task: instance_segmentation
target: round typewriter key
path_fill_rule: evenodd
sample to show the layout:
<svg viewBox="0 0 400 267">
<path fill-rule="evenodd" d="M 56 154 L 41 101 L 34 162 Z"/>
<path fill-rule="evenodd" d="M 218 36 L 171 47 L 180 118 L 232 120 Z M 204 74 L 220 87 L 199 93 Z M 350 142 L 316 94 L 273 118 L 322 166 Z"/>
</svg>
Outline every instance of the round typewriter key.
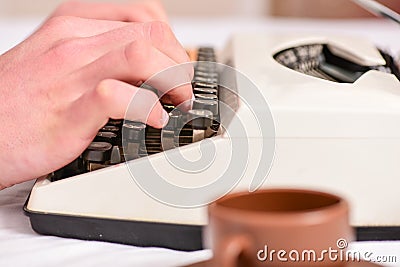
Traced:
<svg viewBox="0 0 400 267">
<path fill-rule="evenodd" d="M 163 107 L 168 113 L 175 109 L 175 106 L 173 105 L 168 104 L 164 104 Z"/>
<path fill-rule="evenodd" d="M 99 132 L 97 133 L 97 137 L 111 138 L 116 137 L 117 137 L 117 134 L 116 134 L 112 132 Z"/>
<path fill-rule="evenodd" d="M 212 52 L 204 51 L 199 51 L 198 54 L 198 59 L 201 60 L 201 58 L 215 58 L 215 53 L 211 51 Z"/>
<path fill-rule="evenodd" d="M 204 61 L 215 62 L 216 60 L 215 56 L 209 55 L 199 55 L 198 57 L 198 61 Z"/>
<path fill-rule="evenodd" d="M 138 122 L 128 122 L 130 123 L 125 123 L 123 124 L 124 134 L 124 138 L 129 142 L 137 142 L 144 138 L 144 132 L 143 130 L 146 128 L 146 125 L 142 123 Z"/>
<path fill-rule="evenodd" d="M 195 94 L 210 94 L 217 95 L 218 91 L 216 89 L 202 88 L 194 87 L 193 91 L 194 91 Z"/>
<path fill-rule="evenodd" d="M 112 145 L 106 142 L 92 142 L 88 147 L 87 149 L 89 150 L 100 151 L 106 151 L 110 149 L 111 149 Z"/>
<path fill-rule="evenodd" d="M 209 77 L 195 76 L 193 79 L 194 82 L 199 82 L 210 83 L 214 83 L 214 84 L 218 83 L 218 79 L 217 78 Z"/>
<path fill-rule="evenodd" d="M 195 110 L 189 110 L 188 113 L 190 124 L 191 124 L 193 129 L 206 129 L 206 128 L 211 126 L 212 125 L 212 121 L 213 115 L 211 111 L 207 110 L 193 109 Z"/>
<path fill-rule="evenodd" d="M 218 73 L 214 72 L 209 72 L 199 71 L 195 71 L 195 76 L 207 77 L 218 78 Z"/>
<path fill-rule="evenodd" d="M 121 162 L 121 156 L 119 146 L 113 146 L 111 151 L 110 160 L 110 164 L 117 164 Z"/>
<path fill-rule="evenodd" d="M 107 123 L 107 125 L 119 126 L 122 122 L 122 120 L 110 119 Z"/>
<path fill-rule="evenodd" d="M 214 49 L 210 48 L 199 48 L 198 50 L 198 54 L 210 55 L 214 55 Z"/>
<path fill-rule="evenodd" d="M 200 94 L 195 94 L 195 98 L 198 99 L 214 100 L 218 100 L 218 97 L 216 95 L 212 94 L 202 94 L 198 93 Z"/>
<path fill-rule="evenodd" d="M 198 51 L 214 51 L 214 47 L 210 46 L 200 46 L 198 49 Z"/>
<path fill-rule="evenodd" d="M 96 142 L 107 142 L 112 144 L 115 145 L 117 141 L 118 137 L 116 133 L 112 132 L 98 132 L 94 140 Z"/>
<path fill-rule="evenodd" d="M 104 142 L 92 142 L 83 154 L 83 158 L 87 161 L 92 162 L 98 162 L 102 163 L 107 161 L 110 160 L 112 146 L 110 143 Z"/>
<path fill-rule="evenodd" d="M 174 109 L 169 114 L 169 120 L 166 126 L 165 125 L 165 129 L 169 129 L 172 130 L 179 128 L 181 126 L 181 122 L 182 114 L 180 110 Z"/>
<path fill-rule="evenodd" d="M 196 88 L 202 88 L 213 89 L 217 90 L 218 89 L 218 85 L 217 83 L 201 82 L 196 82 L 194 83 Z"/>
<path fill-rule="evenodd" d="M 112 125 L 106 125 L 100 130 L 110 132 L 117 132 L 119 131 L 119 127 Z"/>
<path fill-rule="evenodd" d="M 193 101 L 193 109 L 206 110 L 208 110 L 212 112 L 214 116 L 218 114 L 218 101 L 214 100 L 197 99 Z"/>
<path fill-rule="evenodd" d="M 211 68 L 211 69 L 206 66 L 197 66 L 196 68 L 195 66 L 195 71 L 207 72 L 211 73 L 216 72 L 216 68 Z"/>
<path fill-rule="evenodd" d="M 215 64 L 214 62 L 201 61 L 197 62 L 197 63 L 195 67 L 195 71 L 196 70 L 207 72 L 216 72 L 217 69 Z"/>
</svg>

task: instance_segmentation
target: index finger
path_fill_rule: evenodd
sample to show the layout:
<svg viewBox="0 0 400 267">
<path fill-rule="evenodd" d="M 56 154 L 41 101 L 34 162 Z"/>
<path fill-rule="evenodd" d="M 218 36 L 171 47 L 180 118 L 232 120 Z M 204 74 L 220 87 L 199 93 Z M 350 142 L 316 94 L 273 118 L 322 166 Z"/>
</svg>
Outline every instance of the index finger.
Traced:
<svg viewBox="0 0 400 267">
<path fill-rule="evenodd" d="M 160 21 L 155 21 L 151 22 L 143 23 L 143 38 L 151 42 L 152 45 L 178 63 L 182 63 L 189 62 L 190 59 L 186 51 L 177 39 L 175 35 L 170 27 L 167 23 Z"/>
<path fill-rule="evenodd" d="M 189 62 L 187 63 L 177 64 L 164 69 L 155 74 L 145 81 L 145 84 L 149 85 L 153 87 L 159 91 L 160 98 L 162 98 L 165 102 L 173 104 L 186 111 L 190 109 L 191 100 L 193 99 L 192 80 L 193 63 Z"/>
</svg>

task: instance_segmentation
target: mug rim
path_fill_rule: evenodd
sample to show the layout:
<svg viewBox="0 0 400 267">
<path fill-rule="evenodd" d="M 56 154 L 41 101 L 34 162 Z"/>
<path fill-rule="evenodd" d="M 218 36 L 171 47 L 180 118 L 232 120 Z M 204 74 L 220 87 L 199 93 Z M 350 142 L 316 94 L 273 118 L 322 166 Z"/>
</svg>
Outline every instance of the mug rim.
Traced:
<svg viewBox="0 0 400 267">
<path fill-rule="evenodd" d="M 209 205 L 208 210 L 210 217 L 229 218 L 229 220 L 241 222 L 245 221 L 248 224 L 279 224 L 283 226 L 288 225 L 307 225 L 326 222 L 333 220 L 343 215 L 348 216 L 349 208 L 348 202 L 343 198 L 334 194 L 322 191 L 299 188 L 269 188 L 267 189 L 261 189 L 254 192 L 242 191 L 227 194 Z M 270 193 L 299 193 L 322 196 L 337 200 L 337 202 L 321 207 L 295 211 L 266 211 L 248 210 L 240 208 L 230 207 L 221 205 L 221 202 L 242 196 L 245 196 L 253 194 L 267 194 Z M 310 220 L 311 216 L 315 219 Z M 262 220 L 266 218 L 269 220 Z M 252 220 L 249 218 L 255 218 Z"/>
</svg>

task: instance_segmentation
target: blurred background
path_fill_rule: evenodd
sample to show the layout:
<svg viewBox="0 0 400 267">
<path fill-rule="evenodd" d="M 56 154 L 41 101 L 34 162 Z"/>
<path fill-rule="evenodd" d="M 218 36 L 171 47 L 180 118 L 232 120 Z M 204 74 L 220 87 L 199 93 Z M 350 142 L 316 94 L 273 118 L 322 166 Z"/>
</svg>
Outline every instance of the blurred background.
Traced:
<svg viewBox="0 0 400 267">
<path fill-rule="evenodd" d="M 245 0 L 203 0 L 199 1 L 189 0 L 184 1 L 180 0 L 161 0 L 166 8 L 169 15 L 173 17 L 202 17 L 206 16 L 213 17 L 235 16 L 246 17 L 286 16 L 295 17 L 315 17 L 338 18 L 365 17 L 371 15 L 354 4 L 349 0 Z M 45 16 L 51 12 L 62 0 L 37 0 L 33 1 L 19 0 L 0 0 L 0 17 L 30 17 Z M 380 0 L 378 1 L 400 12 L 400 0 Z M 121 2 L 128 0 L 108 0 L 108 1 Z M 98 1 L 106 1 L 106 0 L 95 0 Z"/>
<path fill-rule="evenodd" d="M 318 34 L 330 35 L 332 34 L 364 36 L 383 48 L 389 49 L 397 54 L 400 48 L 397 35 L 399 28 L 398 24 L 382 19 L 378 19 L 373 15 L 356 5 L 350 0 L 196 0 L 160 0 L 163 4 L 168 13 L 173 30 L 179 41 L 186 47 L 196 47 L 200 45 L 211 45 L 217 48 L 222 48 L 226 45 L 233 34 L 244 32 L 264 32 Z M 0 0 L 0 55 L 23 40 L 37 28 L 44 20 L 63 0 Z M 382 3 L 400 13 L 400 0 L 378 0 Z M 139 0 L 80 0 L 78 1 L 115 2 L 133 2 Z"/>
</svg>

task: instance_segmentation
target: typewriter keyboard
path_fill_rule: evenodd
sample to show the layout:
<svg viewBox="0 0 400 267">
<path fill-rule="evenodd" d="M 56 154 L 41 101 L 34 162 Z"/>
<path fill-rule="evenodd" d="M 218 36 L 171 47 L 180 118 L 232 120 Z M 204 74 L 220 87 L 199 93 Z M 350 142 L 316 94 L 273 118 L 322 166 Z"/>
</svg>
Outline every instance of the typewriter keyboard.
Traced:
<svg viewBox="0 0 400 267">
<path fill-rule="evenodd" d="M 79 157 L 69 164 L 53 173 L 51 177 L 51 181 L 55 181 L 120 163 L 128 160 L 132 160 L 189 144 L 216 135 L 219 128 L 219 114 L 218 97 L 219 89 L 218 80 L 219 76 L 215 66 L 206 62 L 216 62 L 215 52 L 213 48 L 209 47 L 200 47 L 195 53 L 195 57 L 191 56 L 198 61 L 195 66 L 195 72 L 192 84 L 193 92 L 195 97 L 192 109 L 187 112 L 183 112 L 171 105 L 167 104 L 163 104 L 164 109 L 168 112 L 170 117 L 167 125 L 162 129 L 157 129 L 139 122 L 110 119 L 106 125 L 98 131 L 97 135 L 93 141 Z M 144 84 L 143 88 L 150 90 L 156 90 Z"/>
</svg>

